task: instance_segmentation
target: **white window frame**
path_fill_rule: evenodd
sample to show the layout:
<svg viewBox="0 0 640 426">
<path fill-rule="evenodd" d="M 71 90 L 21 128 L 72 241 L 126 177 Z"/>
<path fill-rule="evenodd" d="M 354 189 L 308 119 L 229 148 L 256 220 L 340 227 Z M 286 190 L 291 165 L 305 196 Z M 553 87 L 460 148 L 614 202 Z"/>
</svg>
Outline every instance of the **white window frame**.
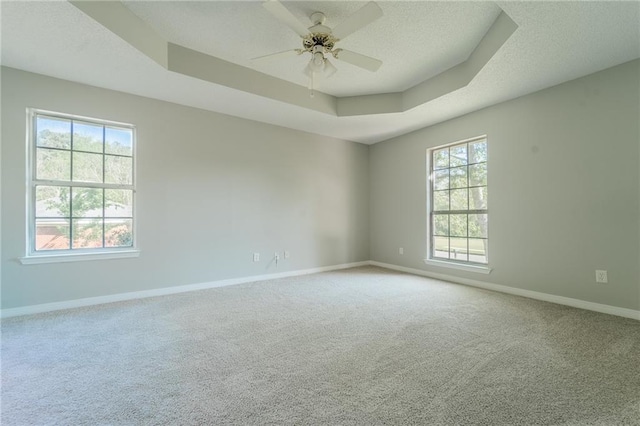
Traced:
<svg viewBox="0 0 640 426">
<path fill-rule="evenodd" d="M 27 157 L 26 172 L 27 176 L 26 207 L 26 245 L 25 256 L 18 260 L 23 264 L 32 264 L 98 260 L 137 257 L 141 254 L 138 248 L 137 221 L 136 172 L 137 148 L 136 127 L 131 124 L 32 108 L 27 108 Z M 133 191 L 133 207 L 132 211 L 133 225 L 133 241 L 131 247 L 113 247 L 46 250 L 37 251 L 35 247 L 36 235 L 36 198 L 35 189 L 37 185 L 60 185 L 72 187 L 90 187 L 112 189 L 127 189 Z M 125 185 L 48 180 L 36 179 L 36 119 L 38 115 L 77 121 L 104 126 L 132 129 L 132 185 Z"/>
<path fill-rule="evenodd" d="M 468 261 L 438 258 L 433 256 L 433 222 L 432 218 L 433 214 L 434 171 L 433 162 L 433 152 L 440 149 L 465 144 L 472 143 L 476 141 L 486 141 L 488 148 L 488 141 L 487 134 L 432 147 L 427 149 L 426 173 L 427 213 L 427 256 L 424 260 L 425 264 L 434 266 L 484 274 L 489 274 L 492 270 L 488 263 L 489 259 L 487 252 L 487 264 Z M 489 215 L 488 204 L 485 213 Z M 487 151 L 487 166 L 489 160 Z M 488 178 L 487 179 L 487 188 L 489 187 Z M 487 235 L 487 242 L 489 239 L 489 235 Z M 468 209 L 465 211 L 473 211 Z"/>
</svg>

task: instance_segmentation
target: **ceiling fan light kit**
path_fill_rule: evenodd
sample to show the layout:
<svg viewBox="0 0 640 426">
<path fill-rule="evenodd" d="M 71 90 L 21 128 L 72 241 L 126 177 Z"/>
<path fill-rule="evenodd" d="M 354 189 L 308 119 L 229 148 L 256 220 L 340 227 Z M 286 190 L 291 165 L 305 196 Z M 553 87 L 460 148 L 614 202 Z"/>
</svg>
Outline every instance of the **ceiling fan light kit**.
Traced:
<svg viewBox="0 0 640 426">
<path fill-rule="evenodd" d="M 273 59 L 295 54 L 300 55 L 307 52 L 311 54 L 311 59 L 303 72 L 309 77 L 309 87 L 312 98 L 317 76 L 329 77 L 337 72 L 337 68 L 329 61 L 328 56 L 332 56 L 336 59 L 373 72 L 377 71 L 382 64 L 380 60 L 365 55 L 334 47 L 338 42 L 381 17 L 383 13 L 379 6 L 374 2 L 370 2 L 332 29 L 324 25 L 326 18 L 323 12 L 314 12 L 309 16 L 313 25 L 307 28 L 278 0 L 266 0 L 263 5 L 271 14 L 299 35 L 302 39 L 302 49 L 295 49 L 254 58 L 253 60 Z"/>
</svg>

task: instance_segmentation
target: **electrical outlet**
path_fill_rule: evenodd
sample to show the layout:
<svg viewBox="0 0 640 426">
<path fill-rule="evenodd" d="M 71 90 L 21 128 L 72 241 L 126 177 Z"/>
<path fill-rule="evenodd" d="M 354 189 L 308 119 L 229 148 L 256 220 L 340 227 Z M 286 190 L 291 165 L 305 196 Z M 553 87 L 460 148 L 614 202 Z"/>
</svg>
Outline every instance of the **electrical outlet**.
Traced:
<svg viewBox="0 0 640 426">
<path fill-rule="evenodd" d="M 596 277 L 596 283 L 608 283 L 608 278 L 607 271 L 605 270 L 597 270 L 595 271 Z"/>
<path fill-rule="evenodd" d="M 399 254 L 402 255 L 404 254 L 404 250 L 401 246 L 399 249 Z"/>
<path fill-rule="evenodd" d="M 284 252 L 284 258 L 286 259 L 290 258 L 290 252 L 286 250 Z"/>
<path fill-rule="evenodd" d="M 253 256 L 253 261 L 255 262 L 259 262 L 260 260 L 260 254 L 258 253 L 254 253 Z"/>
</svg>

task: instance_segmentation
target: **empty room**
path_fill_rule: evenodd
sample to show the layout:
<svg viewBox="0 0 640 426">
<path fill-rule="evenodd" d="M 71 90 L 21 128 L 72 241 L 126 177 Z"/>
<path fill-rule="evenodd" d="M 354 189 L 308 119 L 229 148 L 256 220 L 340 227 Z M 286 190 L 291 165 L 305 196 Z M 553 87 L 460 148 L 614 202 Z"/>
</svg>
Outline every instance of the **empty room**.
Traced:
<svg viewBox="0 0 640 426">
<path fill-rule="evenodd" d="M 634 1 L 196 1 L 0 1 L 1 80 L 0 201 L 1 425 L 640 425 L 640 2 Z"/>
</svg>

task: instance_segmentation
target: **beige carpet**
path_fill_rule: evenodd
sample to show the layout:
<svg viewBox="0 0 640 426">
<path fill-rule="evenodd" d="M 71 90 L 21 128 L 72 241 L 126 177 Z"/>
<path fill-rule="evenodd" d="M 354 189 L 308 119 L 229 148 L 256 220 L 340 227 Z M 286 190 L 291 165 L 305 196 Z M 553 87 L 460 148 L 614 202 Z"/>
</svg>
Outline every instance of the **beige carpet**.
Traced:
<svg viewBox="0 0 640 426">
<path fill-rule="evenodd" d="M 207 424 L 268 425 L 309 424 L 366 425 L 640 425 L 640 322 L 393 272 L 372 266 L 349 270 L 283 279 L 6 320 L 2 324 L 2 425 L 203 425 Z"/>
</svg>

